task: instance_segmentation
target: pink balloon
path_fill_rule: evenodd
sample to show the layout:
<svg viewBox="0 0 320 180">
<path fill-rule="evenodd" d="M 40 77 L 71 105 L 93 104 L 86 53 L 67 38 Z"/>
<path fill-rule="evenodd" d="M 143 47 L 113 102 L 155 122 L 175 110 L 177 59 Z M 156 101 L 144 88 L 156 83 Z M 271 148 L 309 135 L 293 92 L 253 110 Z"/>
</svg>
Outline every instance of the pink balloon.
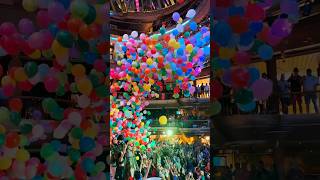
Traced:
<svg viewBox="0 0 320 180">
<path fill-rule="evenodd" d="M 34 33 L 29 37 L 28 42 L 29 46 L 34 49 L 41 49 L 44 43 L 43 44 L 44 40 L 44 37 L 42 33 L 40 32 L 36 32 Z"/>
<path fill-rule="evenodd" d="M 254 82 L 251 86 L 252 92 L 253 90 L 253 95 L 256 100 L 265 100 L 271 95 L 273 87 L 273 85 L 272 81 L 265 79 L 262 78 Z"/>
<path fill-rule="evenodd" d="M 57 2 L 54 2 L 50 4 L 48 8 L 48 14 L 51 19 L 55 22 L 59 22 L 63 20 L 65 13 L 66 15 L 66 10 L 65 10 L 63 5 L 62 4 Z"/>
<path fill-rule="evenodd" d="M 250 63 L 250 56 L 247 52 L 243 51 L 238 51 L 235 56 L 236 62 L 239 64 L 246 64 Z"/>
<path fill-rule="evenodd" d="M 14 86 L 10 85 L 6 85 L 2 87 L 3 95 L 7 97 L 9 97 L 13 95 L 14 94 L 14 90 L 15 90 Z"/>
<path fill-rule="evenodd" d="M 54 38 L 50 32 L 51 31 L 46 30 L 42 30 L 41 33 L 42 33 L 43 41 L 42 47 L 39 49 L 44 50 L 46 50 L 51 48 L 53 40 L 54 40 Z"/>
<path fill-rule="evenodd" d="M 105 71 L 107 67 L 105 62 L 104 64 L 104 62 L 101 58 L 100 60 L 96 60 L 94 63 L 94 67 L 97 71 L 101 72 L 105 72 Z"/>
<path fill-rule="evenodd" d="M 10 22 L 5 22 L 1 24 L 0 27 L 0 35 L 4 36 L 3 35 L 9 36 L 14 34 L 18 32 L 17 31 L 16 28 L 14 24 Z"/>
<path fill-rule="evenodd" d="M 29 35 L 33 33 L 35 29 L 32 21 L 26 18 L 24 18 L 20 20 L 18 26 L 20 32 L 25 35 Z"/>
<path fill-rule="evenodd" d="M 59 85 L 59 81 L 55 78 L 50 76 L 48 77 L 44 80 L 44 83 L 45 87 L 48 92 L 55 92 L 57 89 Z"/>
<path fill-rule="evenodd" d="M 47 11 L 41 10 L 39 11 L 38 12 L 36 18 L 38 26 L 41 28 L 47 28 L 49 25 L 51 21 Z"/>
</svg>

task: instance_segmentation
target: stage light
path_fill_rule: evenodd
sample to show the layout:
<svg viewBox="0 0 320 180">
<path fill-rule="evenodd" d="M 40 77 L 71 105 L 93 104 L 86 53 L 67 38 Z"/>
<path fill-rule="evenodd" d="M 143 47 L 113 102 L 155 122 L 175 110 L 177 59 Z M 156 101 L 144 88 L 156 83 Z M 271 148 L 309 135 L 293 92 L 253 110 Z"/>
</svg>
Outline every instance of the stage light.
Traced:
<svg viewBox="0 0 320 180">
<path fill-rule="evenodd" d="M 166 131 L 166 133 L 168 136 L 172 136 L 173 134 L 173 130 L 170 129 Z"/>
</svg>

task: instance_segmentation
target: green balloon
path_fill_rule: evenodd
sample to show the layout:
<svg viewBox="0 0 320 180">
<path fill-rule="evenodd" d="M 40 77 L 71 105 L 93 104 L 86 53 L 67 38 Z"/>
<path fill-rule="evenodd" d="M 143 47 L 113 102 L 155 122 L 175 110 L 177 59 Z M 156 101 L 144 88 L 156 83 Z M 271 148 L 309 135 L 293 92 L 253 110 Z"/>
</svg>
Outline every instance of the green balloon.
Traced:
<svg viewBox="0 0 320 180">
<path fill-rule="evenodd" d="M 43 109 L 49 112 L 51 112 L 58 107 L 58 105 L 54 99 L 52 98 L 46 98 L 42 101 L 42 105 Z"/>
<path fill-rule="evenodd" d="M 0 147 L 4 144 L 5 140 L 5 135 L 4 134 L 0 134 Z"/>
<path fill-rule="evenodd" d="M 65 90 L 64 86 L 60 85 L 57 90 L 56 94 L 58 95 L 56 96 L 61 96 L 65 95 Z"/>
<path fill-rule="evenodd" d="M 14 125 L 18 126 L 19 125 L 21 121 L 21 117 L 20 113 L 16 112 L 11 112 L 10 115 L 10 120 Z"/>
<path fill-rule="evenodd" d="M 81 52 L 86 52 L 89 50 L 89 46 L 90 47 L 88 42 L 84 40 L 83 40 L 80 38 L 78 38 L 77 42 L 76 42 L 78 47 Z"/>
<path fill-rule="evenodd" d="M 10 119 L 10 110 L 9 112 L 8 108 L 2 106 L 1 108 L 0 106 L 0 123 L 7 121 Z"/>
<path fill-rule="evenodd" d="M 252 90 L 248 89 L 242 89 L 238 90 L 235 94 L 235 103 L 244 104 L 248 104 L 253 101 L 253 94 Z"/>
<path fill-rule="evenodd" d="M 89 5 L 89 7 L 88 14 L 84 17 L 83 21 L 87 24 L 89 25 L 90 24 L 94 22 L 96 18 L 96 10 L 93 6 Z"/>
<path fill-rule="evenodd" d="M 68 155 L 71 161 L 73 162 L 77 162 L 79 159 L 81 155 L 81 154 L 78 150 L 74 149 L 70 149 L 68 153 Z"/>
<path fill-rule="evenodd" d="M 40 152 L 40 156 L 45 159 L 51 158 L 49 157 L 52 156 L 55 152 L 55 151 L 51 144 L 46 144 L 42 146 Z"/>
<path fill-rule="evenodd" d="M 72 129 L 71 132 L 71 136 L 76 139 L 80 139 L 83 135 L 82 129 L 77 127 L 76 127 Z"/>
<path fill-rule="evenodd" d="M 207 113 L 209 116 L 213 116 L 219 114 L 221 111 L 222 106 L 221 105 L 219 101 L 216 101 L 212 103 L 207 111 Z"/>
<path fill-rule="evenodd" d="M 56 36 L 57 41 L 64 47 L 67 48 L 72 48 L 74 40 L 74 39 L 71 33 L 66 31 L 60 31 Z"/>
<path fill-rule="evenodd" d="M 38 68 L 37 64 L 34 62 L 29 62 L 24 65 L 24 69 L 26 73 L 26 74 L 29 78 L 35 76 L 37 74 Z"/>
<path fill-rule="evenodd" d="M 20 132 L 23 134 L 29 134 L 32 130 L 32 125 L 30 124 L 24 124 L 20 126 Z"/>
<path fill-rule="evenodd" d="M 58 120 L 59 121 L 63 120 L 64 116 L 63 115 L 64 109 L 59 107 L 55 108 L 50 114 L 50 115 L 54 120 Z"/>
<path fill-rule="evenodd" d="M 158 51 L 162 50 L 163 46 L 159 43 L 155 45 L 155 47 Z"/>
<path fill-rule="evenodd" d="M 100 80 L 98 76 L 96 75 L 98 74 L 90 73 L 89 76 L 89 78 L 93 86 L 94 87 L 98 87 L 100 84 Z"/>
<path fill-rule="evenodd" d="M 83 0 L 76 0 L 71 3 L 71 12 L 74 17 L 77 17 L 82 19 L 87 16 L 88 12 L 89 12 L 89 8 L 87 3 Z"/>
<path fill-rule="evenodd" d="M 95 89 L 96 91 L 97 96 L 101 98 L 107 97 L 109 95 L 107 87 L 102 85 L 103 86 L 100 86 Z"/>
</svg>

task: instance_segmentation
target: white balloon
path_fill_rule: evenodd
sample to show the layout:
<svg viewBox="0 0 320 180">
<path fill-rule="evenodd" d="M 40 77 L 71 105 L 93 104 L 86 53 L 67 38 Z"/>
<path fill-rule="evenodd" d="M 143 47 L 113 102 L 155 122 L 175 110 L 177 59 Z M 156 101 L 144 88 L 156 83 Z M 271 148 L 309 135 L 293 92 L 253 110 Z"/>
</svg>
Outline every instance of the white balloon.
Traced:
<svg viewBox="0 0 320 180">
<path fill-rule="evenodd" d="M 71 128 L 72 126 L 68 121 L 64 120 L 64 122 L 63 120 L 61 124 L 60 122 L 60 124 L 54 131 L 53 137 L 57 139 L 61 139 L 65 137 L 68 132 Z"/>
<path fill-rule="evenodd" d="M 128 34 L 124 34 L 123 36 L 123 40 L 127 41 L 129 38 Z"/>
<path fill-rule="evenodd" d="M 80 125 L 82 118 L 80 113 L 76 112 L 71 112 L 68 116 L 68 120 L 71 124 L 76 126 L 80 126 Z"/>
<path fill-rule="evenodd" d="M 132 31 L 131 35 L 133 38 L 137 38 L 138 36 L 138 32 L 136 31 Z"/>
<path fill-rule="evenodd" d="M 90 98 L 86 95 L 82 94 L 84 95 L 79 96 L 78 99 L 78 104 L 80 108 L 85 108 L 89 106 L 90 104 Z"/>
<path fill-rule="evenodd" d="M 196 11 L 194 9 L 190 9 L 187 13 L 186 17 L 188 18 L 192 18 L 196 15 Z"/>
<path fill-rule="evenodd" d="M 32 130 L 32 132 L 33 138 L 38 139 L 36 138 L 41 138 L 39 137 L 43 136 L 44 132 L 44 129 L 42 125 L 38 124 L 34 126 Z"/>
</svg>

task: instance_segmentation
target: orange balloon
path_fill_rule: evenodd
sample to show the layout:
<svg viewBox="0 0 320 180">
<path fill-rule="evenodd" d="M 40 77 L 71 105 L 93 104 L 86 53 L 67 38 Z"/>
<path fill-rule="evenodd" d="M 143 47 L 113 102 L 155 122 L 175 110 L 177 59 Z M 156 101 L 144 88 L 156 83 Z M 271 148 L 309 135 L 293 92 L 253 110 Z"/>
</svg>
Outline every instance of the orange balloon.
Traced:
<svg viewBox="0 0 320 180">
<path fill-rule="evenodd" d="M 72 72 L 73 76 L 78 77 L 84 76 L 86 74 L 86 70 L 84 66 L 81 64 L 77 64 L 73 65 L 71 69 L 71 74 Z"/>
<path fill-rule="evenodd" d="M 93 38 L 93 33 L 91 29 L 88 25 L 84 24 L 80 27 L 79 33 L 81 38 L 85 40 L 91 40 L 89 39 Z"/>
<path fill-rule="evenodd" d="M 9 100 L 9 106 L 11 110 L 16 112 L 20 112 L 23 106 L 23 104 L 20 98 L 13 98 Z"/>
<path fill-rule="evenodd" d="M 239 16 L 231 16 L 229 19 L 229 23 L 232 28 L 232 29 L 234 32 L 240 34 L 238 33 L 243 33 L 247 31 L 248 27 L 248 21 L 245 19 Z"/>
<path fill-rule="evenodd" d="M 69 31 L 75 34 L 78 34 L 81 26 L 83 25 L 83 23 L 80 19 L 74 18 L 72 18 L 68 20 L 67 25 Z"/>
<path fill-rule="evenodd" d="M 19 82 L 27 80 L 28 78 L 25 72 L 24 68 L 20 67 L 16 69 L 14 73 L 14 76 L 15 80 Z"/>
<path fill-rule="evenodd" d="M 6 137 L 6 147 L 10 148 L 14 148 L 17 147 L 20 143 L 20 137 L 18 133 L 14 132 L 9 132 Z"/>
<path fill-rule="evenodd" d="M 102 27 L 99 25 L 95 23 L 94 23 L 90 25 L 89 28 L 92 33 L 92 38 L 96 38 L 101 36 L 102 31 Z"/>
</svg>

